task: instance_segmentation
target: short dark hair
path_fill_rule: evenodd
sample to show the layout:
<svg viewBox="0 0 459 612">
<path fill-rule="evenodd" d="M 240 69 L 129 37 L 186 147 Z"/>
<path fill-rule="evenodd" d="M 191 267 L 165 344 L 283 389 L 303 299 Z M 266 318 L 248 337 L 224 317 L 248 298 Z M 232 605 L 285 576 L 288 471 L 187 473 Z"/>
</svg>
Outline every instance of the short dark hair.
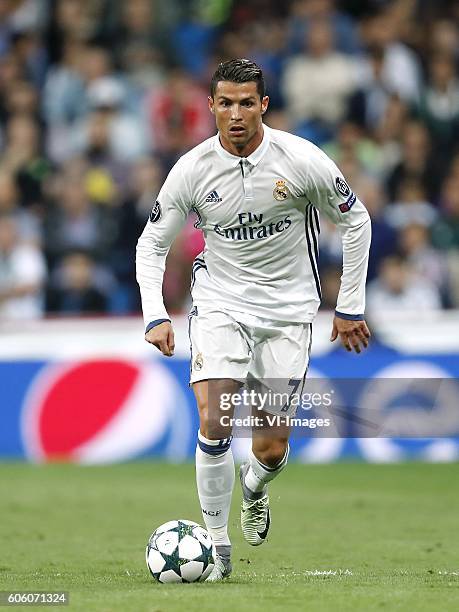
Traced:
<svg viewBox="0 0 459 612">
<path fill-rule="evenodd" d="M 210 89 L 211 97 L 214 98 L 215 93 L 218 82 L 223 81 L 228 81 L 238 83 L 255 82 L 257 86 L 257 91 L 261 100 L 265 95 L 265 84 L 263 74 L 261 68 L 253 62 L 247 59 L 233 59 L 219 64 L 211 80 Z"/>
</svg>

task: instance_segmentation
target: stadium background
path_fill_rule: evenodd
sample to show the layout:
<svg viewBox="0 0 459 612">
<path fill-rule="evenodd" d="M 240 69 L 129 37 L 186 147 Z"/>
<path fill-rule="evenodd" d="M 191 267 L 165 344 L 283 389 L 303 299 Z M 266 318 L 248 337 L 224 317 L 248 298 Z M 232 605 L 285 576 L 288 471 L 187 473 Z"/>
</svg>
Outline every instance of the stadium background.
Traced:
<svg viewBox="0 0 459 612">
<path fill-rule="evenodd" d="M 315 330 L 312 366 L 322 377 L 457 377 L 459 373 L 459 43 L 459 6 L 453 1 L 402 0 L 365 2 L 321 0 L 285 1 L 175 0 L 4 0 L 0 12 L 0 457 L 33 460 L 68 459 L 85 463 L 102 463 L 152 456 L 178 462 L 193 457 L 197 421 L 187 381 L 186 313 L 189 307 L 189 279 L 192 260 L 202 247 L 202 237 L 190 221 L 170 252 L 164 286 L 165 301 L 177 327 L 178 349 L 174 360 L 166 360 L 144 342 L 134 270 L 134 247 L 167 171 L 181 154 L 215 132 L 206 104 L 209 78 L 219 60 L 249 56 L 264 68 L 271 102 L 266 124 L 298 134 L 318 143 L 337 163 L 372 215 L 373 235 L 369 272 L 367 317 L 374 335 L 373 347 L 363 356 L 350 356 L 327 342 L 340 274 L 340 240 L 333 228 L 322 219 L 321 272 L 324 301 Z M 413 458 L 447 462 L 459 458 L 458 437 L 417 441 L 307 440 L 294 445 L 292 456 L 303 461 L 327 461 L 351 456 L 379 462 Z M 236 455 L 243 453 L 244 441 L 235 443 Z"/>
</svg>

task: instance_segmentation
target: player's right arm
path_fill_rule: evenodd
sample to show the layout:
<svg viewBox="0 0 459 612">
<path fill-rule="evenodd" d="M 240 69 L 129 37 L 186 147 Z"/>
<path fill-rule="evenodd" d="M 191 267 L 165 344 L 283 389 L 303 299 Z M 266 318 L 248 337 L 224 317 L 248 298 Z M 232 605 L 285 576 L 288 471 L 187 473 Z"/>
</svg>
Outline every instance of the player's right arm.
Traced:
<svg viewBox="0 0 459 612">
<path fill-rule="evenodd" d="M 191 206 L 191 198 L 182 159 L 176 163 L 170 172 L 164 184 L 152 209 L 144 230 L 137 243 L 136 256 L 136 275 L 141 294 L 143 315 L 145 324 L 145 340 L 155 346 L 166 356 L 171 356 L 174 351 L 174 336 L 171 322 L 163 302 L 162 288 L 166 257 L 173 241 L 183 227 Z"/>
</svg>

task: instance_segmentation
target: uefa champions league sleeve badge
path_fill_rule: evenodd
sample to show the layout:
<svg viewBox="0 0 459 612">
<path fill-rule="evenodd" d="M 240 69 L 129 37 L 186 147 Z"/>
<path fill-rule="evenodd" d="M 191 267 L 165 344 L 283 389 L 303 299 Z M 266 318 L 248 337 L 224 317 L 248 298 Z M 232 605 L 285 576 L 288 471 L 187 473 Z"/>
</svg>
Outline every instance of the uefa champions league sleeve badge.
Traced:
<svg viewBox="0 0 459 612">
<path fill-rule="evenodd" d="M 161 206 L 159 202 L 160 201 L 156 201 L 150 213 L 149 218 L 150 222 L 152 223 L 156 223 L 161 219 L 162 213 Z"/>
<path fill-rule="evenodd" d="M 287 200 L 291 195 L 290 191 L 286 184 L 285 180 L 277 180 L 273 191 L 273 195 L 274 199 L 281 202 Z"/>
</svg>

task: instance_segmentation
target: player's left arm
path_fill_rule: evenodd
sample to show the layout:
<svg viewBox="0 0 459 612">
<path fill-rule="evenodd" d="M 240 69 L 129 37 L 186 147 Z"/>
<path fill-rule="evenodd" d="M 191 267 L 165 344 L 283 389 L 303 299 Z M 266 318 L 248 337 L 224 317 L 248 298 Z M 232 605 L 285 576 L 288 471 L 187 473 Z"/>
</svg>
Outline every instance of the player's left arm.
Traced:
<svg viewBox="0 0 459 612">
<path fill-rule="evenodd" d="M 365 304 L 365 289 L 371 234 L 371 221 L 367 210 L 348 185 L 338 168 L 323 152 L 317 149 L 311 160 L 308 176 L 308 198 L 320 210 L 337 226 L 342 238 L 343 252 L 343 270 L 330 340 L 334 342 L 339 335 L 342 344 L 347 350 L 359 352 L 368 346 L 370 334 L 364 318 Z"/>
</svg>

